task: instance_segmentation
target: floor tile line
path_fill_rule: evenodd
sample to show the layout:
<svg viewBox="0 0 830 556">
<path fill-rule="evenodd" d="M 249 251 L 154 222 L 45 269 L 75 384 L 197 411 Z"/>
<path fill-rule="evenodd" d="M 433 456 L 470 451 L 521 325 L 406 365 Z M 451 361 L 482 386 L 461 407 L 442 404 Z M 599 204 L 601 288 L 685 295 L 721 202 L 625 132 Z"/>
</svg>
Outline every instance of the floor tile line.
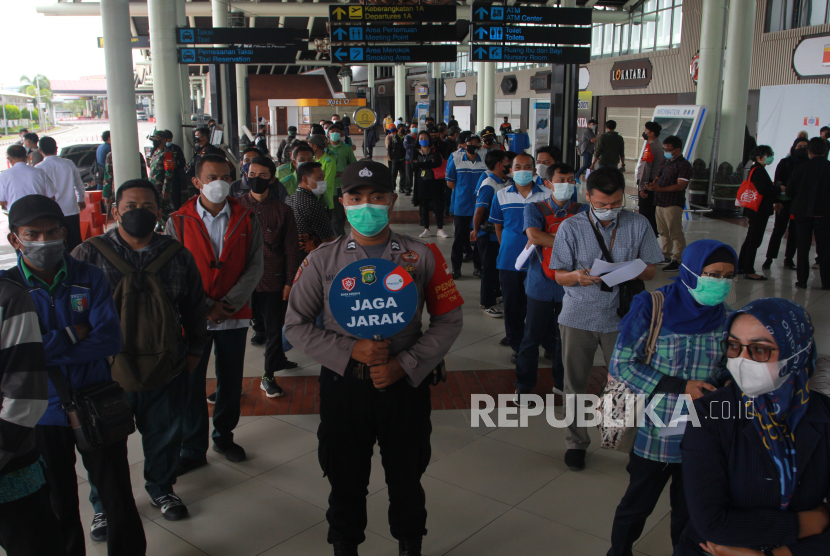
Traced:
<svg viewBox="0 0 830 556">
<path fill-rule="evenodd" d="M 324 519 L 320 521 L 290 537 L 274 545 L 269 547 L 263 551 L 257 554 L 256 556 L 260 556 L 265 553 L 304 533 L 326 521 L 325 517 Z"/>
</svg>

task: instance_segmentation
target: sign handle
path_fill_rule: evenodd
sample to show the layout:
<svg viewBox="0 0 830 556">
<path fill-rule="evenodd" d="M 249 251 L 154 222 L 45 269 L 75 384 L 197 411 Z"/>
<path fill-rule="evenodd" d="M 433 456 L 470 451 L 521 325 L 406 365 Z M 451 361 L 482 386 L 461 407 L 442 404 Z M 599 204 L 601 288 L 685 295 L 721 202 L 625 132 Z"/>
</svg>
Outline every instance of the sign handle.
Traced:
<svg viewBox="0 0 830 556">
<path fill-rule="evenodd" d="M 374 334 L 373 337 L 373 341 L 377 342 L 381 342 L 384 341 L 381 335 L 379 334 Z M 378 389 L 379 392 L 385 392 L 385 389 Z"/>
</svg>

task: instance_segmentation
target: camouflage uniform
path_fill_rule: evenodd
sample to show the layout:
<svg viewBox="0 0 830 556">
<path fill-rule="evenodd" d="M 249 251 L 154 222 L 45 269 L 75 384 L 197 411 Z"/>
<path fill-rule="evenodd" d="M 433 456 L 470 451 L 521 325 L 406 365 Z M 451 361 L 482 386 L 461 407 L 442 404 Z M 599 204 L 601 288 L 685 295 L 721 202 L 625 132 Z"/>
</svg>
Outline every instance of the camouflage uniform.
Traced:
<svg viewBox="0 0 830 556">
<path fill-rule="evenodd" d="M 107 154 L 105 162 L 105 171 L 102 192 L 103 199 L 114 199 L 115 195 L 113 188 L 114 175 L 112 157 L 112 152 Z M 139 153 L 141 165 L 140 166 L 142 179 L 148 179 L 147 167 L 145 159 L 143 155 Z"/>
<path fill-rule="evenodd" d="M 175 178 L 175 161 L 173 169 L 165 169 L 164 164 L 166 149 L 159 149 L 154 154 L 151 160 L 150 167 L 150 180 L 155 186 L 161 198 L 162 221 L 166 222 L 171 214 L 176 210 L 172 199 L 173 189 L 173 182 Z"/>
</svg>

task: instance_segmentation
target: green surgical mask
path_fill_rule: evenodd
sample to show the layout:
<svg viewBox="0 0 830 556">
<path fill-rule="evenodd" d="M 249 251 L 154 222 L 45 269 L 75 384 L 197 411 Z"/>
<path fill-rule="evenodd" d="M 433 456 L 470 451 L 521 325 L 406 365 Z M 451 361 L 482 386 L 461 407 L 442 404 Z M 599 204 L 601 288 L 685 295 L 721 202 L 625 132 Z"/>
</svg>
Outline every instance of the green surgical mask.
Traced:
<svg viewBox="0 0 830 556">
<path fill-rule="evenodd" d="M 689 287 L 684 283 L 689 290 L 693 298 L 702 305 L 711 306 L 717 306 L 725 301 L 731 290 L 732 280 L 707 276 L 697 276 L 697 285 L 694 289 Z"/>
<path fill-rule="evenodd" d="M 351 226 L 360 234 L 365 237 L 373 237 L 377 235 L 387 226 L 389 217 L 388 215 L 389 205 L 366 204 L 346 206 L 346 216 Z"/>
<path fill-rule="evenodd" d="M 774 156 L 772 155 L 765 157 L 764 162 L 765 165 L 771 165 L 774 161 Z"/>
</svg>

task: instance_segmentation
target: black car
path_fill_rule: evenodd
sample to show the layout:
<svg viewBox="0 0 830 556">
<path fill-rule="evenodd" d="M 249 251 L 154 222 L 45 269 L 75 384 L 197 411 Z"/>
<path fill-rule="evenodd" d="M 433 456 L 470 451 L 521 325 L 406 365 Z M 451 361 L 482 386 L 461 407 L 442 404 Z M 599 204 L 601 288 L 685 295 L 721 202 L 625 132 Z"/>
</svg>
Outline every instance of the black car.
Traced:
<svg viewBox="0 0 830 556">
<path fill-rule="evenodd" d="M 94 144 L 89 143 L 85 144 L 79 144 L 67 146 L 62 148 L 59 155 L 60 157 L 71 160 L 77 167 L 86 189 L 91 189 L 95 185 L 92 173 L 92 168 L 96 160 L 96 156 L 97 150 L 100 144 Z"/>
</svg>

